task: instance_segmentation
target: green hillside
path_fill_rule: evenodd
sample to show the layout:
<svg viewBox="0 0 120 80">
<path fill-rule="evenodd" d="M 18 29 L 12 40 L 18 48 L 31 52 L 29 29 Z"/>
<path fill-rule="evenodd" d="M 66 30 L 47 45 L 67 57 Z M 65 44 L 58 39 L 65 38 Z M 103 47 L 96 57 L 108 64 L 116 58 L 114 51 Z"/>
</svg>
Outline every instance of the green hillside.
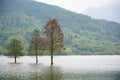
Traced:
<svg viewBox="0 0 120 80">
<path fill-rule="evenodd" d="M 43 26 L 44 26 L 46 21 L 51 18 L 55 18 L 59 20 L 58 21 L 61 27 L 64 32 L 65 39 L 64 40 L 64 45 L 66 49 L 66 50 L 63 51 L 62 54 L 69 54 L 67 55 L 76 54 L 120 54 L 120 24 L 113 22 L 102 20 L 97 20 L 85 15 L 75 13 L 56 6 L 50 5 L 29 0 L 0 0 L 0 54 L 4 54 L 6 51 L 6 45 L 11 38 L 14 37 L 21 39 L 24 45 L 25 50 L 24 50 L 26 55 L 27 54 L 29 42 L 30 42 L 31 36 L 33 33 L 34 29 L 38 29 L 40 30 L 40 34 L 43 35 L 43 30 L 44 32 Z"/>
</svg>

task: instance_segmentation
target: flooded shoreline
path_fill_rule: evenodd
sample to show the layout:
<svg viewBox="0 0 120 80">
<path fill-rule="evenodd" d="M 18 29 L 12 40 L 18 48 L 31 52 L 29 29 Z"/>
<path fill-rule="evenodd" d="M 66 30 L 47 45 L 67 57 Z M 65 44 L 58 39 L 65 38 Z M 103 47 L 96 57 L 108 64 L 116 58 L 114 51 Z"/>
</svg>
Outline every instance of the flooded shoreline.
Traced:
<svg viewBox="0 0 120 80">
<path fill-rule="evenodd" d="M 14 58 L 9 58 L 5 56 L 0 56 L 0 80 L 74 80 L 82 80 L 80 79 L 87 80 L 119 80 L 120 70 L 120 56 L 115 55 L 111 56 L 107 55 L 109 56 L 54 56 L 54 65 L 52 66 L 50 66 L 50 56 L 45 56 L 39 57 L 39 63 L 37 64 L 35 64 L 35 57 L 33 56 L 28 56 L 18 57 L 16 65 L 14 62 Z"/>
</svg>

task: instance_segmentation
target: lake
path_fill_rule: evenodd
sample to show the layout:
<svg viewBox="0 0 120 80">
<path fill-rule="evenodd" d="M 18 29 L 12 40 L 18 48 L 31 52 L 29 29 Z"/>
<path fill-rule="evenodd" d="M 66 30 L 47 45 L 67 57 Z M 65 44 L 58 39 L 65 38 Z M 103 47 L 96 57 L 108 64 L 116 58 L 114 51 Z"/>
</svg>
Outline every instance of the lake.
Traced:
<svg viewBox="0 0 120 80">
<path fill-rule="evenodd" d="M 105 55 L 103 56 L 97 55 L 95 56 L 54 56 L 54 66 L 50 66 L 50 56 L 43 56 L 39 57 L 39 63 L 37 64 L 35 64 L 35 57 L 33 56 L 26 56 L 18 58 L 17 59 L 17 64 L 14 64 L 14 58 L 10 58 L 5 56 L 0 56 L 0 80 L 120 80 L 120 56 L 118 55 Z"/>
</svg>

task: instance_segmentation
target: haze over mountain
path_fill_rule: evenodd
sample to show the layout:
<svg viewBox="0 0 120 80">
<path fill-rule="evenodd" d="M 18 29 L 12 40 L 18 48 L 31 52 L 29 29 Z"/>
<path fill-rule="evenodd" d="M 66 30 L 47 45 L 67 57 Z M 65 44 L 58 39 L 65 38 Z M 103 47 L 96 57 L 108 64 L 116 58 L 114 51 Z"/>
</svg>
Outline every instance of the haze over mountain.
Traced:
<svg viewBox="0 0 120 80">
<path fill-rule="evenodd" d="M 29 0 L 0 0 L 0 53 L 2 54 L 6 52 L 6 45 L 11 38 L 16 37 L 22 40 L 25 50 L 24 50 L 26 55 L 27 54 L 29 43 L 31 39 L 31 35 L 33 34 L 34 29 L 38 29 L 40 30 L 40 34 L 43 36 L 44 29 L 43 26 L 44 26 L 46 21 L 51 18 L 55 18 L 59 20 L 58 21 L 64 33 L 65 39 L 64 38 L 64 43 L 66 50 L 61 53 L 64 54 L 120 54 L 120 24 L 118 23 L 108 21 L 104 20 L 100 20 L 94 19 L 88 16 L 81 14 L 77 14 L 73 12 L 69 11 L 59 7 L 43 3 L 33 1 Z"/>
<path fill-rule="evenodd" d="M 106 5 L 96 8 L 92 7 L 94 8 L 89 8 L 82 13 L 89 16 L 90 16 L 97 19 L 103 19 L 111 21 L 119 22 L 120 24 L 120 4 L 108 4 L 110 5 Z"/>
</svg>

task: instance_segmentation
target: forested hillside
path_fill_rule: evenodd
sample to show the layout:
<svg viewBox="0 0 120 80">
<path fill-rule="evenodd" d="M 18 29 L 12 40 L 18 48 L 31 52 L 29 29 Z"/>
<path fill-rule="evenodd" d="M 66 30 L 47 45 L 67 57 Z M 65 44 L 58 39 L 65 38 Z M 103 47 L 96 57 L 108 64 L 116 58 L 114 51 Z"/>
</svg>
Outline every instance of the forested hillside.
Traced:
<svg viewBox="0 0 120 80">
<path fill-rule="evenodd" d="M 28 45 L 30 44 L 31 36 L 33 33 L 34 29 L 39 29 L 40 31 L 40 35 L 44 36 L 43 35 L 44 27 L 46 21 L 51 18 L 55 18 L 59 20 L 58 21 L 64 33 L 64 47 L 67 49 L 63 51 L 62 54 L 69 54 L 67 55 L 76 54 L 120 54 L 120 25 L 119 23 L 111 22 L 103 20 L 97 20 L 85 15 L 75 13 L 56 6 L 50 5 L 29 0 L 0 0 L 0 54 L 5 54 L 6 50 L 6 45 L 11 38 L 15 37 L 20 39 L 24 45 L 25 50 L 24 50 L 26 55 L 28 51 Z"/>
</svg>

